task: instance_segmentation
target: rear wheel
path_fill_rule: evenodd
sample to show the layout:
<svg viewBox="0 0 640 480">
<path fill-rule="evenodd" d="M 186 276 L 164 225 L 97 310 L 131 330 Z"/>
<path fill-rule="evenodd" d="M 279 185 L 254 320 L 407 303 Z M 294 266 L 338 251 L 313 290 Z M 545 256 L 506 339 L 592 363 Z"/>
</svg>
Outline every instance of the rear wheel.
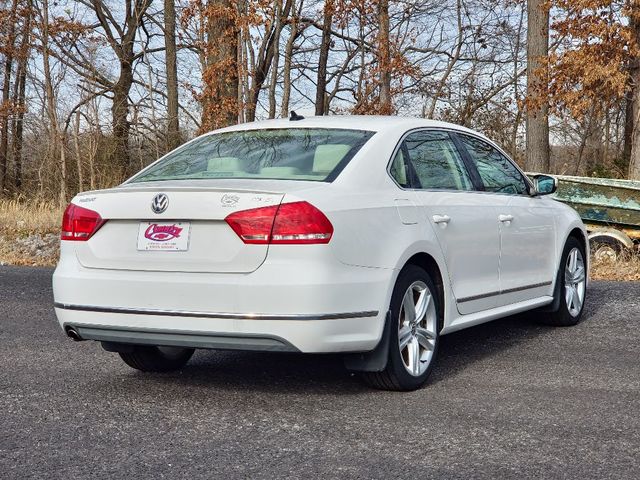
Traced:
<svg viewBox="0 0 640 480">
<path fill-rule="evenodd" d="M 392 296 L 390 308 L 391 318 L 388 359 L 385 369 L 380 372 L 366 372 L 361 375 L 369 385 L 379 389 L 404 391 L 417 389 L 425 383 L 432 369 L 437 352 L 439 337 L 439 301 L 434 284 L 428 273 L 420 267 L 409 265 L 402 270 L 396 283 Z"/>
<path fill-rule="evenodd" d="M 569 237 L 565 246 L 561 260 L 557 281 L 560 282 L 560 298 L 558 311 L 554 312 L 546 319 L 546 323 L 556 326 L 571 326 L 577 324 L 582 316 L 586 295 L 586 286 L 587 274 L 584 247 L 575 237 Z"/>
<path fill-rule="evenodd" d="M 132 352 L 120 352 L 119 355 L 126 364 L 135 369 L 146 372 L 167 372 L 177 370 L 183 367 L 189 360 L 194 353 L 194 349 L 177 347 L 159 346 L 135 346 Z"/>
</svg>

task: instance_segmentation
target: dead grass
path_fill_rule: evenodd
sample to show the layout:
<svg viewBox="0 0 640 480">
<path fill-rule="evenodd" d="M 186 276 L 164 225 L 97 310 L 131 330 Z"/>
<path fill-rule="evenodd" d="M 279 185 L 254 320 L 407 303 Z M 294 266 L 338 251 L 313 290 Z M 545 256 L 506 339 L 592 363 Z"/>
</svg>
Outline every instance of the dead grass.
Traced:
<svg viewBox="0 0 640 480">
<path fill-rule="evenodd" d="M 39 266 L 53 266 L 57 261 L 57 248 L 51 248 L 53 235 L 58 236 L 64 207 L 60 207 L 57 203 L 42 201 L 8 200 L 0 200 L 0 264 Z"/>
<path fill-rule="evenodd" d="M 37 249 L 38 239 L 33 239 L 36 234 L 47 238 L 47 234 L 58 234 L 64 208 L 53 202 L 38 201 L 0 200 L 0 263 L 14 265 L 53 266 L 57 261 L 57 254 L 44 249 Z M 640 252 L 631 254 L 625 254 L 617 261 L 592 259 L 590 275 L 592 280 L 640 281 Z"/>
<path fill-rule="evenodd" d="M 623 254 L 615 261 L 606 258 L 598 260 L 592 257 L 591 261 L 590 278 L 594 280 L 634 281 L 640 281 L 640 252 L 636 250 L 636 252 Z"/>
<path fill-rule="evenodd" d="M 35 234 L 58 233 L 60 226 L 64 208 L 53 202 L 40 201 L 0 200 L 0 235 L 17 237 Z"/>
</svg>

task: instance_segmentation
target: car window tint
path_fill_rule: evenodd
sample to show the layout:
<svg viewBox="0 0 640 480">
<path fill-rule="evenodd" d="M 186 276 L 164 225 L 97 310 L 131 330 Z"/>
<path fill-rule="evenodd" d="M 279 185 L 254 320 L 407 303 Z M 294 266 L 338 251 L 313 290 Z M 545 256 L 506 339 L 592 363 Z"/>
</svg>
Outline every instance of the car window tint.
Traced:
<svg viewBox="0 0 640 480">
<path fill-rule="evenodd" d="M 408 153 L 409 159 L 415 171 L 419 183 L 416 187 L 424 189 L 472 190 L 472 183 L 462 159 L 448 133 L 437 131 L 418 131 L 407 136 L 404 142 Z"/>
<path fill-rule="evenodd" d="M 396 154 L 390 168 L 390 173 L 391 175 L 399 185 L 406 188 L 410 186 L 408 178 L 409 178 L 406 166 L 404 155 L 401 149 L 399 149 Z"/>
<path fill-rule="evenodd" d="M 496 149 L 486 142 L 476 138 L 464 135 L 458 135 L 469 153 L 470 156 L 477 169 L 486 191 L 491 192 L 510 194 L 524 194 L 528 193 L 526 182 L 518 169 L 503 155 Z"/>
</svg>

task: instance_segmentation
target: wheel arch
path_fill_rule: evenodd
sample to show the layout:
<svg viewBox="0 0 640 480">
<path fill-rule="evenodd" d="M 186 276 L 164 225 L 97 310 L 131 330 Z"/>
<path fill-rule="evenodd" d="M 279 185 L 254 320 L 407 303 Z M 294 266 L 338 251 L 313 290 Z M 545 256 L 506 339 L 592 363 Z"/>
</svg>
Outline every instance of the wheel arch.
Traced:
<svg viewBox="0 0 640 480">
<path fill-rule="evenodd" d="M 560 305 L 561 286 L 560 279 L 562 265 L 561 264 L 562 256 L 566 244 L 569 238 L 575 238 L 583 247 L 585 254 L 584 262 L 586 263 L 587 279 L 587 286 L 589 282 L 589 276 L 588 274 L 590 266 L 589 255 L 589 243 L 588 236 L 585 229 L 578 225 L 573 225 L 564 237 L 560 248 L 558 248 L 558 253 L 556 274 L 554 274 L 552 295 L 554 300 L 550 305 L 542 310 L 545 312 L 556 312 Z"/>
<path fill-rule="evenodd" d="M 568 234 L 564 241 L 562 245 L 562 249 L 559 254 L 562 255 L 562 252 L 567 241 L 570 237 L 572 237 L 579 241 L 583 247 L 585 254 L 584 262 L 587 264 L 587 272 L 589 271 L 590 263 L 589 255 L 590 251 L 589 246 L 589 238 L 585 230 L 578 227 L 574 227 Z"/>
<path fill-rule="evenodd" d="M 424 269 L 429 275 L 433 281 L 436 288 L 439 302 L 438 323 L 439 330 L 442 330 L 444 323 L 444 318 L 446 302 L 445 298 L 445 284 L 442 269 L 434 257 L 428 253 L 424 252 L 417 252 L 407 259 L 402 268 L 404 268 L 408 265 L 414 265 Z"/>
<path fill-rule="evenodd" d="M 588 236 L 590 241 L 594 239 L 603 238 L 614 240 L 616 241 L 625 248 L 631 249 L 634 245 L 633 241 L 627 234 L 622 231 L 612 228 L 603 229 L 593 230 Z"/>
</svg>

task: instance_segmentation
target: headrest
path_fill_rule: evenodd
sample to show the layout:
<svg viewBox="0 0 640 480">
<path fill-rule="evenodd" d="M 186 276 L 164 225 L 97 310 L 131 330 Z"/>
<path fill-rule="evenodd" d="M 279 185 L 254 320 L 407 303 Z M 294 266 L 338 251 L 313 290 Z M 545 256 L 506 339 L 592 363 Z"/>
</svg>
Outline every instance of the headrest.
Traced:
<svg viewBox="0 0 640 480">
<path fill-rule="evenodd" d="M 212 158 L 208 160 L 207 171 L 222 172 L 235 172 L 244 170 L 239 158 L 233 157 L 218 157 L 216 158 Z"/>
<path fill-rule="evenodd" d="M 326 145 L 318 145 L 315 150 L 313 166 L 313 172 L 320 173 L 329 173 L 334 170 L 338 163 L 341 161 L 351 148 L 349 145 L 339 144 L 328 144 Z"/>
<path fill-rule="evenodd" d="M 293 167 L 286 167 L 265 167 L 261 168 L 260 173 L 268 177 L 283 178 L 296 176 L 302 173 L 299 168 Z"/>
</svg>

